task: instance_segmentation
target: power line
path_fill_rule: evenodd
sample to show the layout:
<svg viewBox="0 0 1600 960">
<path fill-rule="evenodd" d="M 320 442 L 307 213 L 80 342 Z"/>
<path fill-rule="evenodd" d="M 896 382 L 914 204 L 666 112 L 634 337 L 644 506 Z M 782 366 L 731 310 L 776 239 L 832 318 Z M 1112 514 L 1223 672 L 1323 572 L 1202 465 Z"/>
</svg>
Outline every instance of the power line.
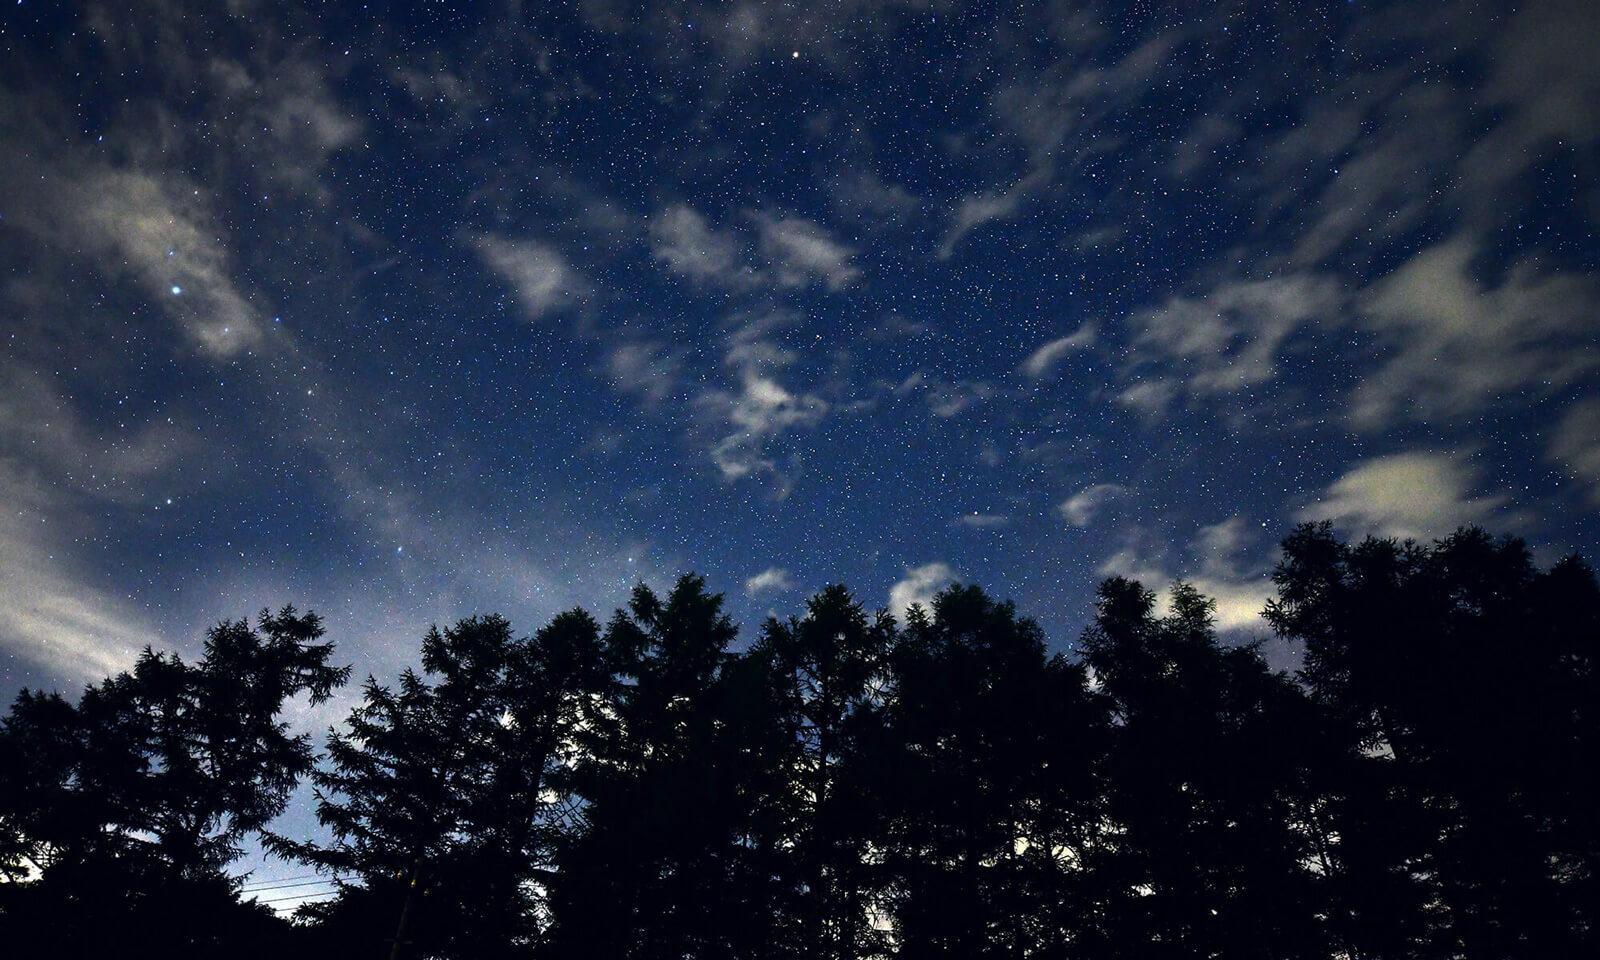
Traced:
<svg viewBox="0 0 1600 960">
<path fill-rule="evenodd" d="M 246 888 L 254 886 L 271 885 L 287 882 L 320 878 L 322 874 L 312 873 L 285 877 L 265 878 L 257 880 L 246 880 L 242 882 L 241 886 Z"/>
<path fill-rule="evenodd" d="M 331 890 L 318 893 L 302 894 L 294 894 L 256 901 L 261 904 L 266 905 L 293 900 L 303 902 L 320 902 L 325 898 L 337 896 L 340 891 Z"/>
<path fill-rule="evenodd" d="M 334 884 L 338 881 L 328 879 L 312 879 L 296 882 L 285 882 L 268 885 L 242 891 L 243 893 L 252 894 L 274 890 L 296 887 L 326 884 Z"/>
</svg>

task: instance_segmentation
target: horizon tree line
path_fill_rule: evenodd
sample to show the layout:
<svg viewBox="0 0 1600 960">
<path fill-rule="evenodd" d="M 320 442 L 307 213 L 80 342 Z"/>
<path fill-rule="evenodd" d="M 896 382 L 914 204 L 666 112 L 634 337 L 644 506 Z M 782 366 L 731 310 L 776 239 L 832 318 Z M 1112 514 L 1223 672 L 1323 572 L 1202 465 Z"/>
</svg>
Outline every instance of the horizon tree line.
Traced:
<svg viewBox="0 0 1600 960">
<path fill-rule="evenodd" d="M 328 732 L 322 757 L 280 717 L 288 700 L 324 701 L 347 680 L 315 614 L 284 610 L 213 627 L 197 663 L 147 649 L 132 670 L 88 687 L 78 702 L 24 689 L 0 724 L 0 943 L 73 955 L 515 958 L 1348 958 L 1559 958 L 1597 955 L 1596 796 L 1600 584 L 1577 556 L 1539 570 L 1524 543 L 1469 527 L 1430 545 L 1371 538 L 1348 545 L 1325 523 L 1301 525 L 1284 543 L 1264 617 L 1277 635 L 1302 647 L 1304 667 L 1293 676 L 1269 668 L 1256 645 L 1219 642 L 1212 601 L 1180 582 L 1163 610 L 1145 585 L 1115 576 L 1100 584 L 1094 617 L 1071 653 L 1052 653 L 1039 625 L 971 585 L 952 585 L 899 621 L 830 585 L 788 619 L 770 618 L 742 652 L 721 598 L 690 574 L 662 595 L 641 584 L 605 624 L 578 608 L 519 638 L 502 616 L 472 616 L 424 635 L 419 666 L 388 686 L 368 677 L 345 724 Z M 226 869 L 252 837 L 274 855 L 332 873 L 338 892 L 285 920 L 242 896 Z M 325 839 L 286 838 L 269 826 L 302 780 L 312 784 Z"/>
</svg>

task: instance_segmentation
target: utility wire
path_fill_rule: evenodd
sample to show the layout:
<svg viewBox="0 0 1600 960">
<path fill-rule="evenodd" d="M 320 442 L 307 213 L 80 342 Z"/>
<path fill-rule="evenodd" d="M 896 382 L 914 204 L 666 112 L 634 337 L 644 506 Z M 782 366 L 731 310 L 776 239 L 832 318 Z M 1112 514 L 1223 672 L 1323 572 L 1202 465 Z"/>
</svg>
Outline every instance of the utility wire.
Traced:
<svg viewBox="0 0 1600 960">
<path fill-rule="evenodd" d="M 254 880 L 246 880 L 240 885 L 246 888 L 264 885 L 273 885 L 279 883 L 310 879 L 319 877 L 322 875 L 315 873 L 283 877 L 265 878 Z"/>
<path fill-rule="evenodd" d="M 275 890 L 314 885 L 335 884 L 333 879 L 319 879 L 305 880 L 297 882 L 284 882 L 241 891 L 242 893 L 253 894 Z"/>
<path fill-rule="evenodd" d="M 280 902 L 295 900 L 302 902 L 320 902 L 321 898 L 336 896 L 338 892 L 329 890 L 321 893 L 295 894 L 256 901 L 264 905 L 268 905 Z"/>
</svg>

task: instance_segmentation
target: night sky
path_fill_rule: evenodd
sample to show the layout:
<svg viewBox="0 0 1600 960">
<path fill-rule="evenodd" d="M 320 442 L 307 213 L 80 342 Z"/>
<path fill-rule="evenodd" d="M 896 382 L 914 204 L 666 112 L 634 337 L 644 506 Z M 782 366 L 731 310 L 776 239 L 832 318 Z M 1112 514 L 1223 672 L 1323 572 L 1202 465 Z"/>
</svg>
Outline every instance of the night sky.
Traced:
<svg viewBox="0 0 1600 960">
<path fill-rule="evenodd" d="M 770 610 L 787 616 L 830 581 L 896 611 L 956 578 L 1013 599 L 1065 648 L 1089 616 L 1098 579 L 1124 573 L 1158 587 L 1181 575 L 1218 599 L 1221 627 L 1255 637 L 1277 542 L 1300 520 L 1332 518 L 1346 535 L 1442 536 L 1465 522 L 1528 537 L 1544 564 L 1575 549 L 1600 560 L 1600 7 L 1589 0 L 1245 3 L 655 2 L 331 4 L 17 1 L 0 13 L 0 691 L 42 686 L 69 692 L 130 664 L 145 643 L 196 656 L 207 625 L 289 603 L 322 613 L 341 661 L 386 680 L 413 661 L 428 624 L 499 611 L 524 633 L 578 604 L 604 618 L 640 580 L 664 589 L 680 572 L 703 572 L 750 638 Z M 322 727 L 348 710 L 354 691 L 303 723 Z"/>
</svg>

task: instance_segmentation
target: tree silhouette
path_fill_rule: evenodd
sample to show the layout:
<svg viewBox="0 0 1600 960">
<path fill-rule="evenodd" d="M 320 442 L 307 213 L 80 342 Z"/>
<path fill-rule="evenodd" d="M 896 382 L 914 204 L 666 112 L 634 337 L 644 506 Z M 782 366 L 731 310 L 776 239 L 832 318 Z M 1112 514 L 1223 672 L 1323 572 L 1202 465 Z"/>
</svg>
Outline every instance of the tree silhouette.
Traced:
<svg viewBox="0 0 1600 960">
<path fill-rule="evenodd" d="M 976 587 L 954 586 L 935 596 L 931 613 L 913 607 L 893 656 L 894 674 L 887 717 L 900 755 L 895 765 L 890 854 L 894 888 L 894 930 L 900 956 L 1024 956 L 1047 944 L 1060 950 L 1071 935 L 1066 929 L 1041 927 L 1039 918 L 1063 919 L 1053 900 L 1073 895 L 1072 861 L 1092 825 L 1094 774 L 1100 731 L 1079 670 L 1045 658 L 1045 640 L 1036 622 L 1019 617 L 1010 603 L 996 603 Z"/>
<path fill-rule="evenodd" d="M 322 703 L 349 673 L 328 665 L 333 645 L 317 642 L 323 633 L 319 618 L 286 607 L 275 615 L 263 610 L 254 629 L 245 621 L 224 621 L 209 631 L 201 660 L 194 664 L 146 648 L 133 669 L 88 688 L 75 708 L 59 697 L 22 692 L 5 722 L 0 748 L 7 770 L 20 773 L 0 794 L 10 874 L 25 869 L 38 875 L 29 882 L 7 886 L 1 909 L 9 942 L 26 942 L 48 930 L 53 949 L 94 950 L 102 946 L 201 953 L 224 951 L 222 929 L 204 919 L 171 922 L 185 899 L 211 904 L 211 921 L 226 909 L 237 923 L 251 911 L 236 908 L 235 886 L 222 869 L 240 854 L 240 842 L 282 812 L 292 789 L 313 765 L 310 737 L 292 734 L 279 716 L 286 701 L 301 694 Z"/>
<path fill-rule="evenodd" d="M 663 599 L 642 584 L 634 590 L 627 611 L 618 611 L 607 626 L 605 643 L 614 680 L 596 719 L 580 740 L 584 755 L 573 780 L 584 803 L 584 827 L 563 845 L 553 882 L 552 952 L 556 956 L 658 957 L 743 955 L 765 940 L 762 926 L 751 925 L 765 910 L 766 878 L 748 874 L 749 851 L 742 841 L 748 836 L 756 798 L 741 784 L 748 771 L 740 750 L 745 734 L 727 724 L 729 703 L 737 702 L 723 669 L 736 628 L 722 611 L 722 597 L 706 592 L 704 579 L 686 575 Z"/>
<path fill-rule="evenodd" d="M 503 957 L 532 947 L 540 931 L 539 893 L 564 807 L 560 789 L 561 748 L 586 715 L 588 698 L 601 677 L 598 625 L 584 612 L 561 614 L 531 640 L 513 640 L 509 623 L 501 617 L 471 617 L 424 637 L 421 675 L 407 670 L 394 691 L 369 678 L 346 731 L 329 734 L 330 768 L 315 774 L 319 818 L 335 837 L 331 845 L 297 844 L 278 837 L 274 850 L 337 872 L 343 885 L 339 899 L 312 909 L 341 947 L 367 954 L 392 935 L 407 955 Z"/>
<path fill-rule="evenodd" d="M 1269 604 L 1267 615 L 1279 632 L 1306 644 L 1306 681 L 1365 754 L 1366 777 L 1383 785 L 1349 810 L 1368 821 L 1387 816 L 1426 842 L 1400 845 L 1389 864 L 1360 861 L 1367 869 L 1402 875 L 1425 892 L 1410 902 L 1435 900 L 1447 909 L 1433 912 L 1426 950 L 1435 954 L 1516 957 L 1580 955 L 1593 949 L 1596 851 L 1591 787 L 1573 771 L 1595 768 L 1594 655 L 1600 604 L 1593 574 L 1575 558 L 1539 573 L 1523 543 L 1468 528 L 1430 546 L 1371 538 L 1349 547 L 1324 524 L 1301 526 L 1287 541 L 1275 577 L 1280 596 Z"/>
<path fill-rule="evenodd" d="M 0 941 L 23 954 L 213 956 L 725 958 L 1337 958 L 1341 960 L 1578 957 L 1596 953 L 1596 795 L 1600 583 L 1577 557 L 1538 570 L 1523 543 L 1466 529 L 1433 544 L 1338 540 L 1329 525 L 1304 525 L 1286 540 L 1267 620 L 1305 652 L 1298 679 L 1270 671 L 1254 646 L 1219 643 L 1211 600 L 1179 582 L 1163 612 L 1151 590 L 1121 577 L 1105 581 L 1075 657 L 1051 655 L 1039 625 L 971 586 L 951 586 L 899 623 L 829 586 L 792 619 L 770 619 L 747 653 L 734 653 L 737 631 L 701 577 L 685 576 L 663 597 L 641 584 L 605 626 L 576 609 L 520 640 L 500 616 L 470 617 L 423 637 L 420 666 L 389 688 L 371 679 L 312 777 L 329 843 L 262 833 L 312 763 L 311 742 L 279 718 L 289 697 L 324 700 L 349 672 L 331 667 L 317 617 L 284 611 L 215 627 L 197 663 L 147 650 L 131 670 L 89 687 L 77 703 L 25 689 L 0 723 Z M 274 852 L 336 872 L 338 896 L 303 910 L 295 929 L 239 897 L 224 869 L 252 833 Z"/>
<path fill-rule="evenodd" d="M 871 802 L 869 759 L 862 751 L 878 718 L 888 653 L 895 640 L 895 627 L 886 613 L 871 618 L 843 586 L 830 586 L 808 601 L 804 618 L 769 619 L 751 655 L 770 674 L 769 693 L 780 731 L 764 762 L 780 774 L 776 797 L 782 801 L 776 836 L 769 839 L 786 852 L 782 869 L 787 888 L 795 892 L 791 943 L 797 956 L 850 959 L 880 950 L 881 932 L 872 924 L 874 882 L 867 848 L 878 839 L 880 815 Z"/>
<path fill-rule="evenodd" d="M 1314 865 L 1317 835 L 1310 817 L 1316 807 L 1305 768 L 1316 747 L 1314 711 L 1288 679 L 1272 674 L 1251 647 L 1220 649 L 1213 633 L 1212 602 L 1184 583 L 1174 585 L 1171 614 L 1156 616 L 1154 595 L 1136 582 L 1114 577 L 1102 584 L 1096 619 L 1083 637 L 1085 660 L 1112 701 L 1115 727 L 1107 777 L 1112 836 L 1093 862 L 1105 901 L 1106 939 L 1114 955 L 1148 957 L 1328 957 Z"/>
</svg>

